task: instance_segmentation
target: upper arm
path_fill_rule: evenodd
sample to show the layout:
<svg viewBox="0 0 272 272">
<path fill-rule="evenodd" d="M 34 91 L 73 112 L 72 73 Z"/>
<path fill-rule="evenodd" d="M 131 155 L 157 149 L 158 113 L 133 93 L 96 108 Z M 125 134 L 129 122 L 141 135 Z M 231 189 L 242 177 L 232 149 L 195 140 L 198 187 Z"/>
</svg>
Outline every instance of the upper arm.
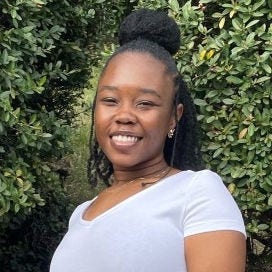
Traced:
<svg viewBox="0 0 272 272">
<path fill-rule="evenodd" d="M 188 272 L 245 272 L 246 252 L 246 241 L 245 236 L 241 233 L 237 231 L 212 231 L 193 235 L 185 237 L 185 255 Z"/>
<path fill-rule="evenodd" d="M 191 187 L 187 196 L 186 210 L 183 222 L 185 239 L 184 237 L 185 254 L 188 272 L 245 272 L 246 246 L 246 236 L 244 224 L 240 210 L 219 176 L 209 171 L 202 171 L 191 185 Z"/>
</svg>

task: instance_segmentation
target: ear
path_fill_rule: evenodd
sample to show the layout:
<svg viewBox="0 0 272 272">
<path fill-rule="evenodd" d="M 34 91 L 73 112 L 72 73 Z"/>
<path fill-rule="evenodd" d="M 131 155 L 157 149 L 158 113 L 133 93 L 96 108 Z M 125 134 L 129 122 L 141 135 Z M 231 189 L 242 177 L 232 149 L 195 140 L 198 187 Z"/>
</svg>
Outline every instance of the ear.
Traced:
<svg viewBox="0 0 272 272">
<path fill-rule="evenodd" d="M 182 105 L 181 103 L 177 105 L 176 111 L 176 115 L 177 121 L 176 119 L 177 123 L 181 118 L 183 114 L 183 109 L 184 111 L 183 103 Z"/>
<path fill-rule="evenodd" d="M 179 103 L 181 104 L 178 104 L 176 108 L 173 112 L 170 123 L 170 125 L 169 129 L 174 129 L 176 127 L 177 123 L 181 118 L 183 114 L 183 108 L 184 110 L 183 104 Z"/>
</svg>

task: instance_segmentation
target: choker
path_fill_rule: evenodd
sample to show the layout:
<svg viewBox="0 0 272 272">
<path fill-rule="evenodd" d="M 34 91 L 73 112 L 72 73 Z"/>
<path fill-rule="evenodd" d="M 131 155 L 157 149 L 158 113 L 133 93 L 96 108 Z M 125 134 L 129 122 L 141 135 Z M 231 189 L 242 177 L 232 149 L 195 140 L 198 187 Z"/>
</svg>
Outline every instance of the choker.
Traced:
<svg viewBox="0 0 272 272">
<path fill-rule="evenodd" d="M 170 173 L 171 169 L 172 168 L 168 166 L 164 167 L 164 168 L 154 172 L 152 174 L 156 173 L 156 175 L 150 176 L 149 176 L 150 174 L 145 175 L 147 176 L 138 177 L 134 179 L 128 181 L 120 186 L 119 186 L 115 188 L 110 187 L 105 189 L 104 192 L 110 192 L 112 193 L 120 191 L 123 188 L 129 185 L 130 184 L 141 181 L 141 187 L 144 188 L 145 186 L 154 184 L 160 181 L 164 178 Z M 155 179 L 154 181 L 148 182 L 149 179 Z"/>
</svg>

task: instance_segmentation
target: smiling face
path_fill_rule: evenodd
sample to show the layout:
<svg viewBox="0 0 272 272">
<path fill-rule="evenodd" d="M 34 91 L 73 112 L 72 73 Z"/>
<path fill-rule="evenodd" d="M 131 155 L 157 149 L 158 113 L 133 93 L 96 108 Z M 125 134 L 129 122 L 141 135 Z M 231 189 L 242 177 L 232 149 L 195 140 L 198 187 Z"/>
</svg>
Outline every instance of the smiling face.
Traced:
<svg viewBox="0 0 272 272">
<path fill-rule="evenodd" d="M 164 64 L 147 53 L 126 52 L 113 57 L 104 71 L 100 79 L 98 86 L 95 109 L 95 129 L 97 141 L 105 154 L 112 164 L 115 170 L 136 169 L 144 168 L 155 164 L 164 160 L 163 155 L 164 143 L 170 128 L 175 127 L 175 117 L 173 109 L 174 89 L 172 76 L 167 73 Z"/>
</svg>

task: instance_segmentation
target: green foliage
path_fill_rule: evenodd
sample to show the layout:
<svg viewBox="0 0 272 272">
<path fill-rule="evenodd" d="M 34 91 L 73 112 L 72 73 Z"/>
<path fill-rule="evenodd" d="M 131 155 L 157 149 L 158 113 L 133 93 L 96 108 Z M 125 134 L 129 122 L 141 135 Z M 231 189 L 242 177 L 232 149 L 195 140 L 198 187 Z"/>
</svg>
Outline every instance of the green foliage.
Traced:
<svg viewBox="0 0 272 272">
<path fill-rule="evenodd" d="M 67 1 L 7 1 L 1 1 L 0 48 L 1 52 L 0 91 L 0 160 L 1 164 L 0 175 L 1 201 L 0 216 L 7 216 L 19 213 L 26 214 L 37 205 L 44 204 L 37 189 L 39 185 L 39 180 L 47 177 L 51 170 L 46 163 L 54 158 L 59 158 L 64 152 L 64 143 L 66 135 L 65 123 L 70 121 L 60 119 L 72 115 L 71 109 L 76 97 L 81 93 L 78 88 L 86 79 L 86 70 L 88 66 L 86 49 L 84 45 L 86 33 L 83 28 L 87 26 L 86 18 L 81 18 L 82 14 Z M 75 33 L 82 29 L 82 33 Z"/>
<path fill-rule="evenodd" d="M 58 176 L 54 171 L 55 162 L 66 153 L 67 125 L 71 122 L 74 115 L 74 106 L 88 77 L 89 57 L 88 41 L 91 37 L 87 31 L 94 19 L 95 11 L 92 7 L 97 1 L 86 1 L 82 3 L 75 1 L 35 0 L 18 1 L 12 0 L 2 0 L 0 4 L 0 136 L 0 256 L 0 266 L 3 271 L 48 271 L 48 262 L 59 238 L 66 229 L 69 210 Z"/>
<path fill-rule="evenodd" d="M 207 166 L 220 174 L 231 192 L 236 199 L 244 215 L 250 242 L 256 239 L 262 242 L 266 247 L 262 252 L 266 254 L 271 249 L 272 239 L 271 235 L 272 227 L 271 215 L 272 201 L 272 151 L 272 136 L 271 132 L 272 122 L 271 118 L 272 114 L 272 82 L 271 78 L 272 68 L 272 27 L 271 23 L 272 13 L 272 1 L 258 0 L 225 1 L 203 0 L 196 7 L 189 1 L 183 6 L 176 0 L 168 0 L 168 11 L 177 21 L 180 27 L 182 39 L 182 45 L 180 53 L 176 56 L 179 68 L 193 94 L 198 111 L 198 118 L 200 122 L 203 134 L 203 155 Z M 141 1 L 141 6 L 151 5 L 149 1 Z M 153 1 L 156 8 L 160 1 Z M 252 247 L 250 253 L 254 253 Z"/>
<path fill-rule="evenodd" d="M 46 203 L 46 206 L 41 206 L 32 211 L 30 215 L 26 216 L 18 215 L 10 218 L 9 224 L 9 228 L 0 233 L 0 261 L 1 271 L 9 272 L 10 271 L 30 272 L 37 271 L 49 271 L 49 265 L 53 251 L 57 246 L 63 235 L 64 231 L 67 227 L 67 219 L 71 212 L 72 208 L 64 194 L 62 187 L 60 185 L 57 175 L 51 175 L 47 180 L 42 183 L 44 189 L 41 195 Z"/>
</svg>

